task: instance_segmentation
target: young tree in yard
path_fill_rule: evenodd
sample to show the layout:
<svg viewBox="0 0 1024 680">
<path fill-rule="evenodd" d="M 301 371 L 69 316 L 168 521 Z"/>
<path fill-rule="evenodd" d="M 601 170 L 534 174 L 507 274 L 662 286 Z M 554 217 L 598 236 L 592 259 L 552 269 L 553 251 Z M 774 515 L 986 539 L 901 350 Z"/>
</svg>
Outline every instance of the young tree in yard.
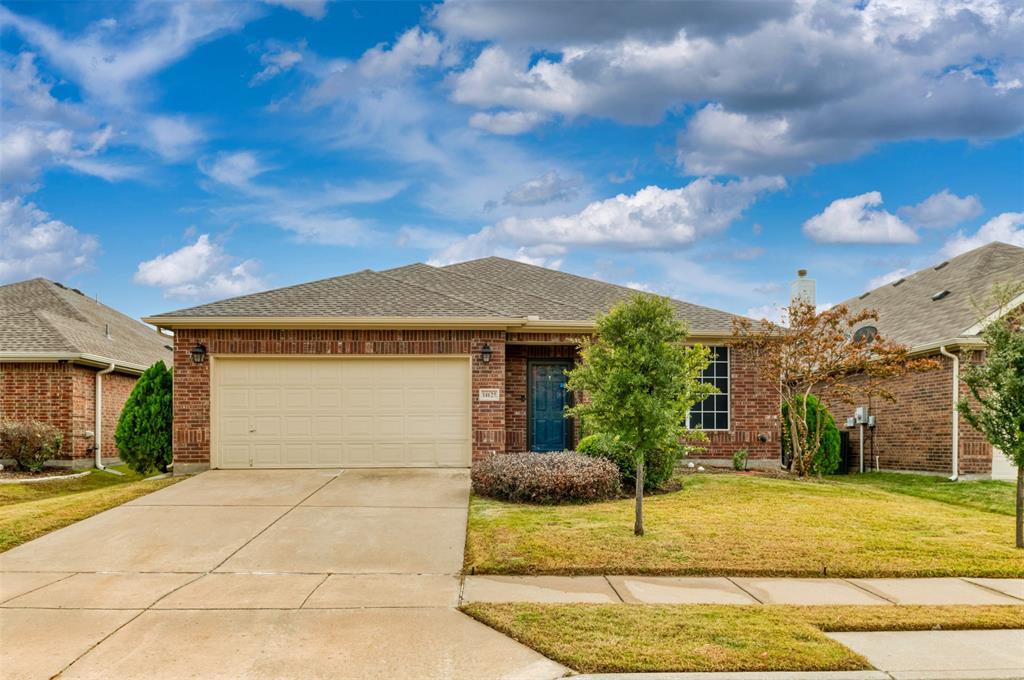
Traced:
<svg viewBox="0 0 1024 680">
<path fill-rule="evenodd" d="M 997 289 L 995 295 L 998 303 L 997 318 L 985 327 L 982 334 L 987 346 L 984 363 L 965 362 L 962 375 L 975 403 L 964 397 L 958 405 L 959 412 L 971 426 L 983 433 L 989 442 L 1010 459 L 1017 468 L 1016 501 L 1016 548 L 1024 548 L 1024 332 L 1020 310 L 1014 315 L 1009 308 L 1010 301 L 1024 290 L 1024 283 Z"/>
<path fill-rule="evenodd" d="M 877 335 L 853 338 L 854 331 L 868 322 L 877 320 L 877 315 L 872 309 L 854 313 L 842 304 L 820 312 L 812 305 L 802 301 L 796 301 L 785 310 L 788 327 L 779 327 L 767 321 L 737 320 L 734 325 L 735 351 L 744 356 L 756 367 L 764 381 L 776 389 L 785 413 L 792 451 L 793 470 L 799 477 L 812 473 L 814 460 L 821 447 L 825 418 L 808 418 L 809 395 L 813 392 L 833 402 L 854 403 L 854 396 L 865 399 L 875 396 L 891 401 L 895 399 L 886 386 L 886 381 L 907 371 L 928 370 L 939 366 L 935 360 L 910 359 L 906 347 Z"/>
<path fill-rule="evenodd" d="M 141 375 L 123 408 L 115 433 L 115 441 L 122 460 L 131 468 L 141 474 L 154 470 L 166 471 L 172 460 L 172 375 L 162 361 L 158 361 Z"/>
<path fill-rule="evenodd" d="M 674 310 L 668 299 L 650 295 L 637 294 L 627 301 L 615 305 L 608 313 L 597 317 L 595 337 L 580 343 L 581 363 L 569 372 L 569 390 L 586 393 L 587 398 L 569 410 L 569 414 L 584 419 L 592 430 L 613 436 L 634 457 L 636 472 L 635 535 L 644 535 L 643 512 L 644 465 L 648 456 L 667 447 L 679 447 L 679 440 L 687 434 L 685 422 L 689 408 L 715 390 L 698 379 L 708 364 L 710 352 L 706 347 L 684 345 L 688 330 L 675 316 Z"/>
</svg>

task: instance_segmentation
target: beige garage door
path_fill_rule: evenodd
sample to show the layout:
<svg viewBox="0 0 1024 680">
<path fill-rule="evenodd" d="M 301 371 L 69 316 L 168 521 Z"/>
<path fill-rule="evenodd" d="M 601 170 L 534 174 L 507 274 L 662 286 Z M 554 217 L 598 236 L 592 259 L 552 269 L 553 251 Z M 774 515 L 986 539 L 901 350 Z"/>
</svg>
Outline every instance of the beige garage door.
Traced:
<svg viewBox="0 0 1024 680">
<path fill-rule="evenodd" d="M 465 467 L 470 465 L 470 367 L 468 358 L 217 358 L 212 362 L 212 388 L 214 467 L 229 468 L 387 467 Z"/>
</svg>

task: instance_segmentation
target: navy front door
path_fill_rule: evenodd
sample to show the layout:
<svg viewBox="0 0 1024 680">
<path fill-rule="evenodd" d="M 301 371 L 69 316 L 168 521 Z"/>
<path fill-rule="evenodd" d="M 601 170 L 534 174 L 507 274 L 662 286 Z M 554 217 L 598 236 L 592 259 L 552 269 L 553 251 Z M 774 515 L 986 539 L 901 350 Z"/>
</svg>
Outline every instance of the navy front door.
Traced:
<svg viewBox="0 0 1024 680">
<path fill-rule="evenodd" d="M 571 367 L 568 362 L 532 361 L 528 364 L 529 378 L 528 385 L 530 449 L 534 452 L 562 451 L 569 447 L 569 420 L 565 418 L 564 409 L 567 404 L 568 393 L 566 389 L 567 378 L 564 371 Z"/>
</svg>

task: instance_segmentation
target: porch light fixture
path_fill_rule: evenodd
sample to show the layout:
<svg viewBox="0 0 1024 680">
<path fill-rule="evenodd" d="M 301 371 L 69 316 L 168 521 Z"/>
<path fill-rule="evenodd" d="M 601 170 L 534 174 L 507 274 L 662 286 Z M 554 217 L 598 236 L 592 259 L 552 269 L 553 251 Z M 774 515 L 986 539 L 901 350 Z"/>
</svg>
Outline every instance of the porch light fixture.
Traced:
<svg viewBox="0 0 1024 680">
<path fill-rule="evenodd" d="M 205 360 L 207 352 L 206 347 L 202 344 L 197 343 L 190 352 L 191 361 L 195 364 L 202 364 Z"/>
<path fill-rule="evenodd" d="M 490 362 L 493 352 L 493 351 L 489 344 L 484 344 L 480 351 L 480 357 L 482 362 L 486 364 Z"/>
</svg>

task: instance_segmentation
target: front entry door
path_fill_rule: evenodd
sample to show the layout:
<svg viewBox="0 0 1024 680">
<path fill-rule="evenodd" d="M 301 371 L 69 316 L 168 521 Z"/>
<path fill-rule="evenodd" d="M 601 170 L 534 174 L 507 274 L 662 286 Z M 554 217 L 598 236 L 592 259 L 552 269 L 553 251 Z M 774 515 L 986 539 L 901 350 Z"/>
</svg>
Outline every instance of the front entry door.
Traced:
<svg viewBox="0 0 1024 680">
<path fill-rule="evenodd" d="M 565 371 L 571 367 L 570 362 L 530 361 L 529 366 L 529 421 L 530 447 L 532 451 L 541 452 L 561 451 L 569 448 L 569 420 L 565 417 L 564 409 L 568 402 Z"/>
</svg>

